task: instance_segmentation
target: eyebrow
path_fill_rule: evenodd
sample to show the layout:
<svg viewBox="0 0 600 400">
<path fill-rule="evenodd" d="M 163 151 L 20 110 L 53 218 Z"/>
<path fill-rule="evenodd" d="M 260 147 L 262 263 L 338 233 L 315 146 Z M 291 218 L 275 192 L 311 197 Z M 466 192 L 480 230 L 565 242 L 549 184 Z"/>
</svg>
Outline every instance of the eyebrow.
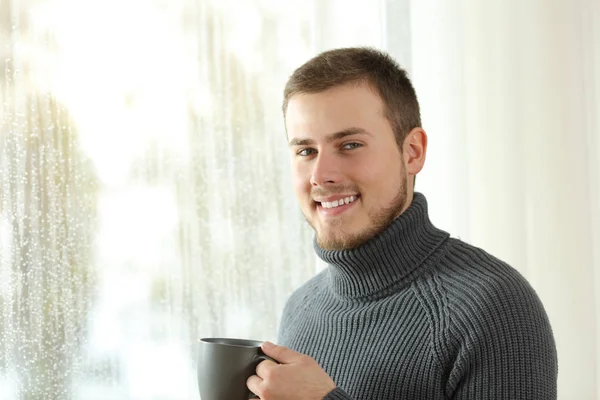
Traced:
<svg viewBox="0 0 600 400">
<path fill-rule="evenodd" d="M 325 138 L 326 142 L 330 143 L 348 136 L 355 135 L 365 135 L 372 136 L 369 132 L 361 128 L 356 127 L 352 127 L 327 135 Z M 315 144 L 315 140 L 306 138 L 305 139 L 299 138 L 294 138 L 290 140 L 289 145 L 290 147 L 294 146 L 298 146 L 309 145 Z"/>
</svg>

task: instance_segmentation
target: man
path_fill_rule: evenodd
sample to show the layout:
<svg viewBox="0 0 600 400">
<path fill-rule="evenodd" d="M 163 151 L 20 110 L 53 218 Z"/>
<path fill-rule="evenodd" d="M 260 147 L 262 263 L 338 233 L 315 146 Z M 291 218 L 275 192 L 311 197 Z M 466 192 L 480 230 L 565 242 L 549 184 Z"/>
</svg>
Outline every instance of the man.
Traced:
<svg viewBox="0 0 600 400">
<path fill-rule="evenodd" d="M 262 361 L 248 381 L 248 388 L 262 399 L 381 399 L 510 399 L 547 400 L 556 398 L 557 356 L 550 324 L 541 302 L 525 279 L 514 269 L 484 251 L 452 238 L 429 221 L 425 196 L 413 191 L 415 175 L 424 167 L 428 138 L 421 126 L 419 107 L 415 92 L 405 72 L 386 54 L 367 48 L 349 48 L 323 52 L 300 67 L 291 76 L 285 88 L 283 110 L 289 144 L 295 192 L 306 219 L 315 230 L 315 252 L 330 266 L 294 292 L 284 308 L 279 335 L 280 346 L 265 342 L 263 352 L 280 362 Z"/>
</svg>

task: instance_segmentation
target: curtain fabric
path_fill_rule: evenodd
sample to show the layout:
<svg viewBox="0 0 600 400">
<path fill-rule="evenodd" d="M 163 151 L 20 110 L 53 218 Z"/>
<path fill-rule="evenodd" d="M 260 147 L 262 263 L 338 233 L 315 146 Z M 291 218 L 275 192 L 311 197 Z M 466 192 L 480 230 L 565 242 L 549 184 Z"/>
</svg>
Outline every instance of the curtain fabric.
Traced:
<svg viewBox="0 0 600 400">
<path fill-rule="evenodd" d="M 417 181 L 418 188 L 429 195 L 434 221 L 462 239 L 481 247 L 511 264 L 527 277 L 543 301 L 552 323 L 559 352 L 559 399 L 598 398 L 598 273 L 600 267 L 600 4 L 596 1 L 464 1 L 451 3 L 432 0 L 411 2 L 412 75 L 423 107 L 423 119 L 430 138 L 427 166 Z"/>
</svg>

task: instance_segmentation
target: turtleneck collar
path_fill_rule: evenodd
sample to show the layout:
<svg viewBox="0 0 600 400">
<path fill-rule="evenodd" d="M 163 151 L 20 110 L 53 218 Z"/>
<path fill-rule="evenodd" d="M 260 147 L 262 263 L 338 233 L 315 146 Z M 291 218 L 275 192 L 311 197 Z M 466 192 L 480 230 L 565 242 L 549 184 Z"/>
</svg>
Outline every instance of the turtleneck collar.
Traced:
<svg viewBox="0 0 600 400">
<path fill-rule="evenodd" d="M 314 240 L 314 247 L 317 254 L 321 259 L 329 264 L 329 276 L 333 291 L 342 297 L 357 298 L 372 296 L 400 282 L 414 271 L 448 238 L 449 234 L 434 227 L 429 218 L 426 198 L 423 194 L 415 192 L 412 202 L 408 209 L 392 222 L 384 231 L 357 248 L 344 250 L 324 250 Z"/>
</svg>

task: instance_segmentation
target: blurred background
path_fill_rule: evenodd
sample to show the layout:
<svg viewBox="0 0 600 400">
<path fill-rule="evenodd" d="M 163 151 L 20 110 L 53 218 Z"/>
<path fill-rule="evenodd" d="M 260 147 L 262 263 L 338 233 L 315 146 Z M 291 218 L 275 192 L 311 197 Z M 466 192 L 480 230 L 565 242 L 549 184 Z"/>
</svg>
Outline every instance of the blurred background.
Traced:
<svg viewBox="0 0 600 400">
<path fill-rule="evenodd" d="M 195 373 L 195 340 L 208 335 L 275 340 L 280 312 L 289 293 L 323 267 L 312 251 L 312 233 L 300 214 L 291 186 L 288 155 L 280 107 L 284 82 L 296 67 L 322 50 L 364 44 L 386 50 L 409 71 L 421 102 L 424 126 L 430 140 L 427 164 L 417 181 L 417 190 L 428 196 L 432 221 L 455 236 L 483 248 L 514 266 L 530 281 L 547 308 L 559 349 L 559 399 L 600 399 L 600 0 L 585 0 L 229 0 L 0 0 L 0 399 L 156 399 L 199 399 Z"/>
</svg>

